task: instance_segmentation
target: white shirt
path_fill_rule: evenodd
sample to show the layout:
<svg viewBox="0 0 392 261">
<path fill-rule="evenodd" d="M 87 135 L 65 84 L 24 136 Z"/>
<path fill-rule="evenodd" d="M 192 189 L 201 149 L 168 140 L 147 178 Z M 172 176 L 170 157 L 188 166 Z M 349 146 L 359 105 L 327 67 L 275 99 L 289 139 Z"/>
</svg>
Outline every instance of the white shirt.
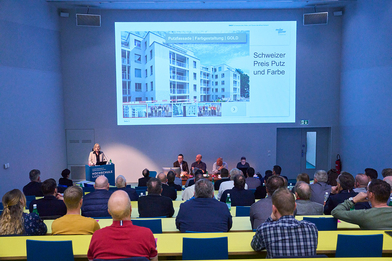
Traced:
<svg viewBox="0 0 392 261">
<path fill-rule="evenodd" d="M 188 200 L 194 196 L 195 188 L 195 184 L 194 184 L 190 186 L 185 189 L 182 193 L 182 199 L 183 201 L 187 201 Z"/>
<path fill-rule="evenodd" d="M 234 186 L 234 182 L 235 181 L 232 180 L 228 181 L 222 182 L 219 188 L 218 195 L 217 194 L 217 199 L 220 200 L 221 196 L 222 196 L 224 191 L 230 189 L 232 189 Z M 245 189 L 248 189 L 248 185 L 246 183 L 245 185 Z"/>
</svg>

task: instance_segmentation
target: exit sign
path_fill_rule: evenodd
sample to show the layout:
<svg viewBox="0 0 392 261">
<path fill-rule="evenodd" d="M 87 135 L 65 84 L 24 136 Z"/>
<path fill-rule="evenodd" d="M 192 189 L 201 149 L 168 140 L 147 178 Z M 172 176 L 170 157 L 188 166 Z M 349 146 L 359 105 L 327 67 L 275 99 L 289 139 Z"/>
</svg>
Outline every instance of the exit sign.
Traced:
<svg viewBox="0 0 392 261">
<path fill-rule="evenodd" d="M 299 124 L 304 125 L 308 125 L 309 123 L 309 121 L 307 120 L 301 120 L 301 123 Z"/>
</svg>

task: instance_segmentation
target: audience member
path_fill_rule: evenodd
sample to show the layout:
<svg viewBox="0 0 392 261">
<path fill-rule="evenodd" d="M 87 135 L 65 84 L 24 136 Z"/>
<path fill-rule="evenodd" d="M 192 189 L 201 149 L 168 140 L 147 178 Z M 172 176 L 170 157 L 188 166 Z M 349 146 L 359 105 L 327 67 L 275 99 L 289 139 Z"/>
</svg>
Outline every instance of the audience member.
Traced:
<svg viewBox="0 0 392 261">
<path fill-rule="evenodd" d="M 138 207 L 139 217 L 173 217 L 174 211 L 172 200 L 169 198 L 161 195 L 162 191 L 162 184 L 160 180 L 156 178 L 151 178 L 147 183 L 147 189 L 148 195 L 146 196 L 139 197 L 138 202 Z"/>
<path fill-rule="evenodd" d="M 231 201 L 231 205 L 234 206 L 251 206 L 255 201 L 255 197 L 253 191 L 247 190 L 245 190 L 245 179 L 244 175 L 240 174 L 236 174 L 234 178 L 234 188 L 230 189 L 224 191 L 221 198 L 220 199 L 221 202 L 226 202 L 227 195 L 230 194 Z"/>
<path fill-rule="evenodd" d="M 392 176 L 387 176 L 385 177 L 384 177 L 383 181 L 387 182 L 391 187 L 392 189 Z M 389 205 L 387 206 L 392 206 L 392 201 L 391 203 L 392 195 L 392 190 L 391 188 L 391 193 L 387 203 Z"/>
<path fill-rule="evenodd" d="M 216 180 L 214 184 L 214 190 L 219 190 L 220 185 L 221 183 L 226 181 L 230 181 L 229 173 L 227 169 L 223 168 L 225 169 L 221 169 L 221 178 L 220 180 Z"/>
<path fill-rule="evenodd" d="M 119 175 L 116 179 L 115 184 L 117 188 L 126 192 L 127 192 L 128 195 L 131 201 L 137 201 L 139 196 L 138 195 L 135 189 L 131 188 L 132 187 L 127 187 L 126 179 L 123 175 Z"/>
<path fill-rule="evenodd" d="M 242 156 L 240 162 L 238 162 L 236 168 L 242 171 L 242 172 L 245 176 L 247 170 L 250 166 L 248 162 L 246 161 L 246 157 L 243 156 L 243 158 Z"/>
<path fill-rule="evenodd" d="M 296 209 L 297 211 L 296 215 L 322 215 L 323 213 L 323 205 L 319 203 L 311 201 L 310 202 L 311 190 L 310 185 L 303 181 L 298 181 L 295 186 L 296 205 Z"/>
<path fill-rule="evenodd" d="M 178 159 L 177 161 L 173 163 L 173 167 L 180 167 L 180 173 L 183 173 L 185 175 L 189 174 L 189 168 L 187 162 L 183 160 L 183 155 L 181 154 L 178 155 Z"/>
<path fill-rule="evenodd" d="M 155 238 L 150 229 L 133 225 L 131 219 L 131 212 L 132 210 L 129 197 L 126 192 L 118 190 L 111 195 L 108 204 L 109 212 L 113 219 L 113 225 L 97 230 L 92 236 L 87 256 L 88 260 L 103 259 L 114 260 L 135 257 L 145 257 L 154 261 L 158 261 L 158 256 Z"/>
<path fill-rule="evenodd" d="M 308 174 L 306 173 L 301 173 L 297 175 L 296 179 L 297 183 L 298 181 L 302 181 L 308 184 L 310 184 L 310 178 Z"/>
<path fill-rule="evenodd" d="M 273 175 L 266 180 L 266 190 L 268 197 L 262 199 L 255 203 L 251 205 L 250 212 L 250 221 L 252 225 L 252 229 L 256 229 L 259 225 L 266 221 L 272 212 L 272 196 L 275 191 L 279 188 L 286 187 L 287 183 L 285 179 L 279 176 Z"/>
<path fill-rule="evenodd" d="M 214 191 L 212 183 L 209 181 L 204 179 L 196 180 L 195 189 L 195 198 L 180 205 L 179 213 L 176 218 L 176 227 L 182 232 L 190 231 L 203 232 L 228 232 L 232 226 L 232 217 L 228 209 L 227 205 L 214 199 Z"/>
<path fill-rule="evenodd" d="M 366 168 L 365 171 L 366 176 L 368 176 L 368 180 L 370 183 L 370 181 L 378 178 L 378 174 L 376 170 L 372 168 Z"/>
<path fill-rule="evenodd" d="M 282 168 L 278 165 L 274 165 L 272 172 L 273 175 L 281 176 L 286 179 L 287 182 L 288 180 L 289 179 L 285 176 L 281 175 Z"/>
<path fill-rule="evenodd" d="M 44 195 L 44 197 L 40 199 L 31 201 L 29 207 L 30 214 L 32 213 L 34 204 L 36 204 L 38 213 L 41 218 L 51 218 L 49 219 L 57 218 L 66 214 L 67 210 L 62 197 L 57 191 L 57 185 L 56 181 L 52 178 L 51 178 L 44 181 L 41 186 L 41 189 Z"/>
<path fill-rule="evenodd" d="M 234 186 L 234 177 L 237 175 L 242 174 L 242 171 L 236 168 L 233 168 L 230 172 L 230 181 L 224 182 L 220 185 L 217 197 L 217 198 L 219 201 L 224 191 L 228 189 L 232 189 Z M 248 189 L 248 186 L 245 182 L 245 189 Z"/>
<path fill-rule="evenodd" d="M 182 193 L 182 200 L 185 201 L 186 201 L 194 197 L 195 188 L 195 184 L 193 184 L 185 189 Z M 203 176 L 202 172 L 198 170 L 195 174 L 195 178 L 196 182 L 201 179 L 203 178 Z"/>
<path fill-rule="evenodd" d="M 386 168 L 382 170 L 382 174 L 383 178 L 384 178 L 388 176 L 392 176 L 392 168 Z"/>
<path fill-rule="evenodd" d="M 228 169 L 228 166 L 226 162 L 223 162 L 223 158 L 221 157 L 219 157 L 216 162 L 214 162 L 212 169 L 212 174 L 220 174 L 222 169 L 224 169 L 222 168 Z"/>
<path fill-rule="evenodd" d="M 162 186 L 162 190 L 161 195 L 172 199 L 172 200 L 176 200 L 177 196 L 177 192 L 175 188 L 171 187 L 170 186 L 165 183 L 167 183 L 167 179 L 166 175 L 162 172 L 158 174 L 158 178 L 161 182 Z"/>
<path fill-rule="evenodd" d="M 23 192 L 25 196 L 33 196 L 42 197 L 43 195 L 43 191 L 42 193 L 41 186 L 40 172 L 38 169 L 34 169 L 29 172 L 29 176 L 30 182 L 26 185 L 23 188 Z"/>
<path fill-rule="evenodd" d="M 68 187 L 73 186 L 73 181 L 69 179 L 70 173 L 71 173 L 69 169 L 64 169 L 61 174 L 62 176 L 63 177 L 59 179 L 59 183 L 57 184 L 62 185 Z"/>
<path fill-rule="evenodd" d="M 266 189 L 266 183 L 268 179 L 268 178 L 272 176 L 272 172 L 271 170 L 267 170 L 266 169 L 264 178 L 260 179 L 261 181 L 262 179 L 262 185 L 256 188 L 255 195 L 255 199 L 261 199 L 265 198 L 267 194 Z"/>
<path fill-rule="evenodd" d="M 296 179 L 297 183 L 298 181 L 302 181 L 308 184 L 310 183 L 310 179 L 308 174 L 306 173 L 301 173 L 297 175 Z M 292 193 L 296 193 L 295 192 L 296 187 L 294 186 L 291 191 Z"/>
<path fill-rule="evenodd" d="M 68 234 L 72 235 L 83 234 L 85 235 L 92 234 L 97 230 L 101 228 L 95 219 L 91 218 L 80 216 L 80 212 L 83 201 L 83 191 L 81 187 L 75 186 L 71 186 L 66 189 L 64 193 L 64 202 L 67 208 L 67 212 L 64 216 L 57 219 L 53 221 L 52 226 L 52 234 Z"/>
<path fill-rule="evenodd" d="M 336 186 L 337 184 L 336 180 L 339 174 L 338 173 L 336 169 L 330 169 L 327 173 L 328 178 L 327 180 L 327 184 L 332 186 Z"/>
<path fill-rule="evenodd" d="M 172 188 L 173 188 L 177 191 L 182 191 L 182 187 L 181 185 L 177 185 L 175 182 L 175 178 L 176 176 L 174 172 L 173 171 L 169 171 L 167 175 L 167 185 Z"/>
<path fill-rule="evenodd" d="M 81 210 L 83 216 L 92 217 L 105 217 L 109 216 L 107 204 L 111 194 L 109 190 L 109 183 L 106 177 L 102 175 L 96 178 L 94 186 L 95 191 L 89 193 L 84 196 Z"/>
<path fill-rule="evenodd" d="M 337 182 L 337 186 L 332 188 L 331 193 L 328 198 L 324 207 L 324 215 L 330 215 L 332 210 L 339 204 L 348 198 L 356 196 L 358 193 L 353 191 L 355 181 L 353 176 L 347 172 L 342 172 L 338 177 Z M 363 202 L 355 205 L 355 209 L 366 209 L 371 207 L 367 202 Z"/>
<path fill-rule="evenodd" d="M 311 195 L 310 200 L 314 202 L 316 202 L 320 204 L 324 204 L 324 200 L 325 196 L 326 193 L 330 194 L 332 186 L 327 184 L 328 176 L 326 171 L 322 170 L 317 170 L 314 175 L 314 183 L 310 185 L 311 191 Z"/>
<path fill-rule="evenodd" d="M 143 177 L 138 179 L 138 186 L 141 187 L 145 187 L 147 186 L 147 182 L 148 182 L 150 178 L 149 175 L 149 171 L 148 169 L 144 169 L 142 172 Z"/>
<path fill-rule="evenodd" d="M 353 191 L 357 193 L 364 192 L 366 193 L 367 192 L 368 178 L 365 174 L 357 174 L 355 178 L 355 182 Z"/>
<path fill-rule="evenodd" d="M 258 178 L 252 177 L 255 175 L 255 171 L 254 168 L 250 167 L 249 167 L 245 173 L 246 173 L 245 178 L 246 176 L 246 184 L 248 185 L 248 189 L 255 189 L 261 185 L 261 182 L 259 178 L 257 177 Z"/>
<path fill-rule="evenodd" d="M 267 258 L 271 258 L 279 256 L 281 257 L 285 256 L 289 257 L 296 256 L 315 256 L 318 242 L 318 231 L 315 224 L 305 221 L 299 221 L 294 218 L 293 214 L 296 204 L 293 194 L 286 188 L 279 188 L 272 196 L 272 212 L 270 217 L 261 225 L 257 229 L 256 233 L 251 242 L 251 247 L 256 251 L 260 251 L 266 248 L 267 254 Z"/>
<path fill-rule="evenodd" d="M 374 230 L 378 229 L 385 230 L 391 230 L 392 228 L 391 218 L 392 214 L 392 207 L 387 206 L 387 202 L 390 196 L 391 190 L 391 186 L 385 181 L 375 179 L 369 184 L 368 193 L 361 192 L 353 197 L 347 199 L 332 210 L 332 215 L 337 219 L 352 223 L 359 225 L 361 229 L 365 229 Z M 372 209 L 350 211 L 351 208 L 360 202 L 366 202 L 368 201 L 371 203 Z"/>
<path fill-rule="evenodd" d="M 191 169 L 192 173 L 195 173 L 198 169 L 202 170 L 203 174 L 206 173 L 207 168 L 205 163 L 201 161 L 202 157 L 201 153 L 196 156 L 196 160 L 193 164 L 192 162 Z"/>
<path fill-rule="evenodd" d="M 4 208 L 2 214 L 0 218 L 0 235 L 45 235 L 47 232 L 47 228 L 44 222 L 40 218 L 37 214 L 33 213 L 28 214 L 24 212 L 26 204 L 26 199 L 24 195 L 21 191 L 17 189 L 13 189 L 5 194 L 2 198 L 2 203 Z"/>
</svg>

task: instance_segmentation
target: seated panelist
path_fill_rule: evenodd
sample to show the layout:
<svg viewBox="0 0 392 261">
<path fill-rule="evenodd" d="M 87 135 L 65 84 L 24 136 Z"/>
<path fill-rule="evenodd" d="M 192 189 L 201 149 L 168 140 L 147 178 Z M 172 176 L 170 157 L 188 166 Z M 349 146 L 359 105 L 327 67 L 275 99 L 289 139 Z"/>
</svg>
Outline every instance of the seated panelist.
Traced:
<svg viewBox="0 0 392 261">
<path fill-rule="evenodd" d="M 189 168 L 187 162 L 183 160 L 183 154 L 179 154 L 178 156 L 178 160 L 173 163 L 173 167 L 180 167 L 180 170 L 182 175 L 186 175 L 189 174 Z"/>
<path fill-rule="evenodd" d="M 101 149 L 99 144 L 97 143 L 96 143 L 93 148 L 93 150 L 89 155 L 89 166 L 102 165 L 106 164 L 107 160 L 107 159 L 104 153 L 101 151 L 99 150 Z"/>
</svg>

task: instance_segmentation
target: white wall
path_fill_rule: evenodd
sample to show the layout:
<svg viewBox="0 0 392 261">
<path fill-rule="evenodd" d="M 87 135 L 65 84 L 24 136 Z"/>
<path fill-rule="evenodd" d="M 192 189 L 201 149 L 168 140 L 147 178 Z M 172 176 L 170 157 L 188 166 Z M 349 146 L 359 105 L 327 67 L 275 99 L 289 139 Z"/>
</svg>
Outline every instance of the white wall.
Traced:
<svg viewBox="0 0 392 261">
<path fill-rule="evenodd" d="M 0 187 L 0 195 L 14 188 L 20 189 L 29 182 L 28 174 L 31 169 L 36 168 L 41 170 L 41 176 L 42 180 L 52 177 L 59 179 L 62 169 L 66 168 L 63 93 L 61 79 L 60 56 L 60 42 L 57 11 L 44 0 L 31 1 L 27 0 L 2 0 L 0 4 L 0 98 L 0 174 L 1 178 Z M 3 169 L 4 163 L 10 163 L 10 169 Z"/>
<path fill-rule="evenodd" d="M 331 16 L 328 26 L 302 26 L 302 18 L 303 10 L 194 10 L 190 11 L 178 10 L 173 11 L 169 10 L 130 11 L 100 10 L 102 17 L 102 28 L 75 27 L 75 10 L 70 10 L 70 17 L 61 19 L 62 72 L 64 81 L 65 125 L 66 129 L 95 129 L 95 141 L 100 143 L 103 151 L 116 163 L 116 173 L 124 175 L 130 181 L 136 181 L 141 174 L 142 169 L 146 167 L 152 170 L 158 170 L 163 166 L 170 166 L 176 159 L 178 153 L 183 153 L 190 164 L 194 161 L 196 154 L 201 153 L 210 171 L 214 161 L 221 155 L 232 169 L 242 156 L 246 156 L 251 165 L 258 171 L 262 172 L 273 167 L 276 160 L 276 127 L 300 127 L 299 123 L 301 119 L 308 119 L 310 123 L 309 127 L 332 127 L 332 152 L 334 156 L 338 150 L 337 135 L 339 116 L 339 97 L 342 18 Z M 255 124 L 152 126 L 117 126 L 116 121 L 115 57 L 114 44 L 114 21 L 224 21 L 246 20 L 250 21 L 265 20 L 294 20 L 298 21 L 297 60 L 297 116 L 295 124 Z M 268 158 L 268 150 L 272 154 Z"/>
</svg>

